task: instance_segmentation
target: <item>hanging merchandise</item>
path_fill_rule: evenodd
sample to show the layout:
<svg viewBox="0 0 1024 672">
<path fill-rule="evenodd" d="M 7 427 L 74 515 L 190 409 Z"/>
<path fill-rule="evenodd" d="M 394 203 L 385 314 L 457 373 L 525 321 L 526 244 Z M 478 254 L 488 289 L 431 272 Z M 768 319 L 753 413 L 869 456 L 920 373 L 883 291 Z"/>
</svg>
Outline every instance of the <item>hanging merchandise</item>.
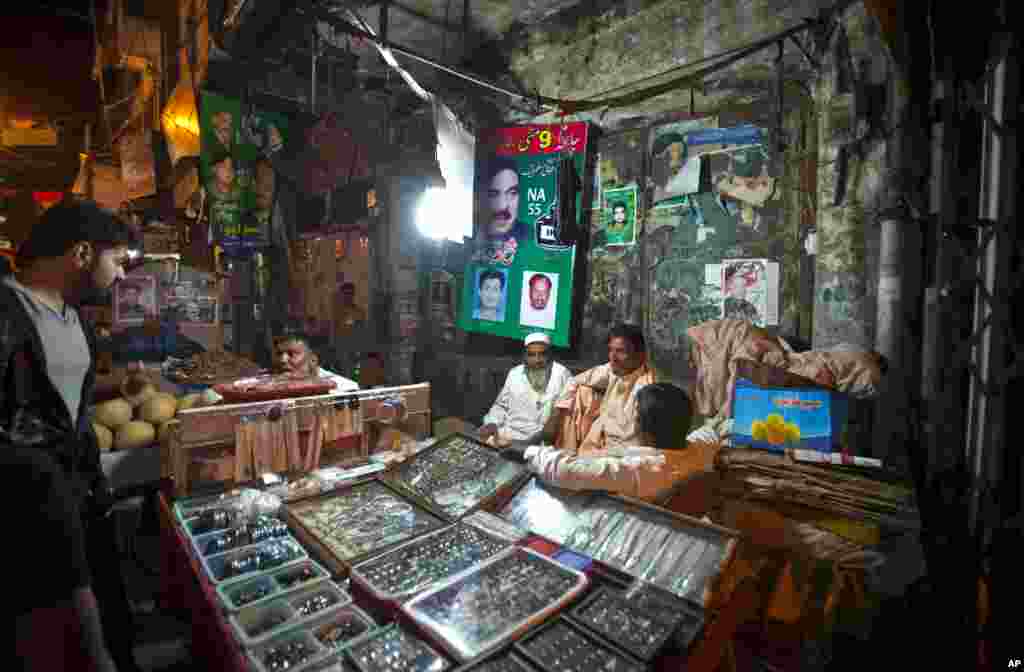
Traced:
<svg viewBox="0 0 1024 672">
<path fill-rule="evenodd" d="M 205 91 L 202 96 L 200 177 L 206 188 L 209 204 L 209 214 L 214 240 L 220 242 L 228 256 L 249 256 L 255 249 L 269 245 L 271 216 L 273 211 L 276 175 L 267 155 L 272 150 L 282 146 L 288 126 L 288 120 L 280 115 L 243 109 L 239 101 Z"/>
<path fill-rule="evenodd" d="M 127 198 L 133 200 L 156 194 L 156 175 L 154 155 L 149 131 L 140 128 L 129 132 L 118 139 L 117 143 L 121 167 L 121 177 L 125 186 Z"/>
</svg>

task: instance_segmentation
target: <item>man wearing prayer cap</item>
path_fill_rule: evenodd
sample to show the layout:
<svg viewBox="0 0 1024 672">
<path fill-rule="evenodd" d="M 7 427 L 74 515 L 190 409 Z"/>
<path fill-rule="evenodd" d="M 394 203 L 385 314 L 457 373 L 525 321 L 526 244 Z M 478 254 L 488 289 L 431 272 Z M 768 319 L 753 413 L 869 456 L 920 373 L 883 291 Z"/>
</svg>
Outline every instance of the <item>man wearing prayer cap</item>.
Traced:
<svg viewBox="0 0 1024 672">
<path fill-rule="evenodd" d="M 525 361 L 511 370 L 493 406 L 485 416 L 479 435 L 481 439 L 497 445 L 507 445 L 512 442 L 539 442 L 545 426 L 553 407 L 572 377 L 568 368 L 550 358 L 550 337 L 543 333 L 532 333 L 525 338 Z"/>
</svg>

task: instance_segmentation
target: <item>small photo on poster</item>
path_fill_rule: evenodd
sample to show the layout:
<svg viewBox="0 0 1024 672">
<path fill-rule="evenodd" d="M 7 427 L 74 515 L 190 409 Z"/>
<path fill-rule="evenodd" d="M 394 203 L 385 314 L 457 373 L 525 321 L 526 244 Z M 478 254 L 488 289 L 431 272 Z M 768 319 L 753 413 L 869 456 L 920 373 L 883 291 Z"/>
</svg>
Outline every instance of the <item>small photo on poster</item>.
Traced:
<svg viewBox="0 0 1024 672">
<path fill-rule="evenodd" d="M 604 202 L 605 240 L 605 245 L 633 245 L 636 241 L 636 229 L 638 190 L 637 185 L 631 185 L 626 187 L 604 190 L 603 195 Z"/>
<path fill-rule="evenodd" d="M 145 319 L 147 315 L 156 315 L 156 288 L 155 277 L 129 277 L 115 284 L 114 289 L 115 322 L 119 324 L 141 324 Z"/>
<path fill-rule="evenodd" d="M 529 326 L 552 330 L 555 329 L 558 285 L 558 274 L 533 271 L 524 271 L 520 315 L 520 325 Z"/>
<path fill-rule="evenodd" d="M 177 320 L 182 323 L 200 325 L 217 325 L 219 313 L 218 300 L 213 297 L 195 297 L 193 298 L 180 299 L 171 303 L 170 307 L 177 311 Z"/>
<path fill-rule="evenodd" d="M 473 319 L 492 322 L 504 322 L 507 302 L 508 278 L 508 270 L 489 267 L 476 270 L 474 281 L 473 302 L 474 300 Z"/>
</svg>

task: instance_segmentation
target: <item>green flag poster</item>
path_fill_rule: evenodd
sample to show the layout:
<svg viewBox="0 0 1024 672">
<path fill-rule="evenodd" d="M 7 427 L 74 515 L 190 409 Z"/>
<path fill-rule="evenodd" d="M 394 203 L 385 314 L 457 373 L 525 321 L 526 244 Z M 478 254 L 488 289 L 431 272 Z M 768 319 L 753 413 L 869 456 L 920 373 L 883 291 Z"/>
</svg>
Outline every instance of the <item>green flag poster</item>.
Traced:
<svg viewBox="0 0 1024 672">
<path fill-rule="evenodd" d="M 270 163 L 264 156 L 264 144 L 281 144 L 285 141 L 288 123 L 286 117 L 277 114 L 243 109 L 240 101 L 204 91 L 201 98 L 200 125 L 201 152 L 200 157 L 200 177 L 205 188 L 209 205 L 209 222 L 215 241 L 230 255 L 245 254 L 268 244 L 270 220 L 273 208 L 276 177 Z"/>
<path fill-rule="evenodd" d="M 458 324 L 465 331 L 518 339 L 535 332 L 548 333 L 554 346 L 568 347 L 570 343 L 575 246 L 561 241 L 562 224 L 559 220 L 559 172 L 563 157 L 571 157 L 581 184 L 586 160 L 588 128 L 584 121 L 562 125 L 528 125 L 499 128 L 482 133 L 477 142 L 473 251 L 464 277 Z M 582 188 L 576 194 L 576 227 L 581 215 Z"/>
</svg>

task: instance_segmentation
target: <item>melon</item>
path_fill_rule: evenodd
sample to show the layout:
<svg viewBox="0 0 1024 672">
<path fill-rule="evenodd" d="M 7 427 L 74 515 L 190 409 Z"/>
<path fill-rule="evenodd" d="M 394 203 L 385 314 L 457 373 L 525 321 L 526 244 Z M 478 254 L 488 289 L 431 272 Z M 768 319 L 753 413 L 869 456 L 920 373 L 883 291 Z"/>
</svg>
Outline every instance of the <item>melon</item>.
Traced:
<svg viewBox="0 0 1024 672">
<path fill-rule="evenodd" d="M 186 410 L 200 406 L 200 393 L 192 393 L 183 396 L 177 400 L 176 411 Z"/>
<path fill-rule="evenodd" d="M 156 435 L 156 431 L 152 424 L 142 421 L 131 421 L 119 428 L 115 436 L 114 443 L 115 448 L 119 450 L 129 450 L 146 446 L 154 442 Z"/>
<path fill-rule="evenodd" d="M 141 405 L 151 397 L 157 393 L 157 389 L 149 380 L 146 376 L 139 374 L 130 374 L 123 379 L 121 386 L 121 390 L 123 398 L 133 407 L 137 407 Z"/>
<path fill-rule="evenodd" d="M 120 399 L 114 399 L 96 405 L 94 418 L 96 422 L 114 431 L 132 420 L 132 407 L 126 400 Z"/>
<path fill-rule="evenodd" d="M 108 428 L 94 421 L 92 424 L 97 440 L 99 449 L 102 453 L 111 450 L 113 443 L 113 434 Z"/>
<path fill-rule="evenodd" d="M 177 400 L 170 394 L 156 394 L 147 399 L 139 408 L 138 418 L 152 425 L 159 425 L 170 419 L 175 415 L 177 407 Z"/>
</svg>

